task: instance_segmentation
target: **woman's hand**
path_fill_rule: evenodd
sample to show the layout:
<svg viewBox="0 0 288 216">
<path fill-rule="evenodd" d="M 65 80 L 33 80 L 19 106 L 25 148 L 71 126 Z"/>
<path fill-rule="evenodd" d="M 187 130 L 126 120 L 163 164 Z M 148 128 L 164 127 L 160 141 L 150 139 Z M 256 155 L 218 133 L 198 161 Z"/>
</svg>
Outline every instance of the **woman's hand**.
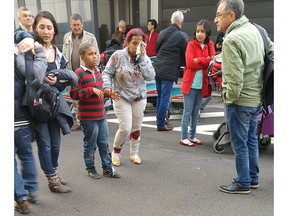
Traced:
<svg viewBox="0 0 288 216">
<path fill-rule="evenodd" d="M 117 91 L 112 90 L 111 96 L 111 100 L 112 99 L 116 101 L 119 101 L 121 97 L 120 93 L 119 95 Z"/>
<path fill-rule="evenodd" d="M 104 92 L 102 90 L 95 88 L 93 88 L 94 95 L 95 93 L 99 98 L 104 97 Z"/>
<path fill-rule="evenodd" d="M 54 75 L 55 76 L 51 75 L 49 75 L 45 77 L 44 80 L 47 84 L 52 85 L 54 85 L 56 83 L 57 79 L 58 78 Z"/>
</svg>

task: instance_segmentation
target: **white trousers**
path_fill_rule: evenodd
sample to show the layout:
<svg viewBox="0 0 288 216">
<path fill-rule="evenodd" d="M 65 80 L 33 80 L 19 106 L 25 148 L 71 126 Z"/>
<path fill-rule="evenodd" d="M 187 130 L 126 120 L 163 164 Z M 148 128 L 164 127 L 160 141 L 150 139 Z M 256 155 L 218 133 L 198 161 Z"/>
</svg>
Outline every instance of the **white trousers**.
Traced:
<svg viewBox="0 0 288 216">
<path fill-rule="evenodd" d="M 119 128 L 116 133 L 113 145 L 113 148 L 121 149 L 124 144 L 129 137 L 130 140 L 130 155 L 134 155 L 138 154 L 140 143 L 141 125 L 142 123 L 147 102 L 147 99 L 143 99 L 138 101 L 134 101 L 130 102 L 122 98 L 118 101 L 113 101 L 113 107 L 117 118 L 119 122 Z"/>
</svg>

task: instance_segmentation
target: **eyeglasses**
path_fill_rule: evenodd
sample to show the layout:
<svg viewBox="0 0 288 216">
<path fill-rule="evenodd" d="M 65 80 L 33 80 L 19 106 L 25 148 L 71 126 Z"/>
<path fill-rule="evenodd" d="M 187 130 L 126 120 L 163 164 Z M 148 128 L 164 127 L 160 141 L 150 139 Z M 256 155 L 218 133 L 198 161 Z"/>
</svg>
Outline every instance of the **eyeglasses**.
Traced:
<svg viewBox="0 0 288 216">
<path fill-rule="evenodd" d="M 224 15 L 232 13 L 230 12 L 232 11 L 225 13 L 222 14 L 218 13 L 217 12 L 215 18 L 219 19 L 219 17 L 222 17 Z"/>
</svg>

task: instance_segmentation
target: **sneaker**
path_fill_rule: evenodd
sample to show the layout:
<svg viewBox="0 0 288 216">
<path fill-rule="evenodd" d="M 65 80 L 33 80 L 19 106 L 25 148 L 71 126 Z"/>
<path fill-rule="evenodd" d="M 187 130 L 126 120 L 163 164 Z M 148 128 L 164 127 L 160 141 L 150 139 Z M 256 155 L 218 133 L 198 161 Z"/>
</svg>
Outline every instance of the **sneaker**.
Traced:
<svg viewBox="0 0 288 216">
<path fill-rule="evenodd" d="M 116 172 L 113 166 L 112 166 L 111 170 L 103 170 L 103 176 L 108 177 L 115 178 L 119 178 L 122 176 Z"/>
<path fill-rule="evenodd" d="M 34 204 L 38 204 L 40 202 L 38 198 L 37 194 L 30 194 L 28 197 L 28 202 Z"/>
<path fill-rule="evenodd" d="M 235 182 L 230 185 L 224 185 L 219 187 L 219 190 L 226 193 L 235 194 L 247 194 L 251 192 L 249 191 L 251 191 L 249 187 L 247 187 L 249 188 L 240 186 Z"/>
<path fill-rule="evenodd" d="M 95 169 L 87 169 L 87 175 L 92 178 L 94 179 L 98 179 L 101 178 L 101 174 L 100 176 Z"/>
<path fill-rule="evenodd" d="M 130 155 L 130 158 L 134 164 L 140 164 L 141 163 L 141 159 L 140 159 L 139 155 L 135 154 L 137 155 Z"/>
<path fill-rule="evenodd" d="M 120 166 L 120 156 L 121 158 L 120 154 L 118 154 L 113 151 L 112 154 L 112 159 L 111 157 L 112 163 L 114 166 Z"/>
<path fill-rule="evenodd" d="M 23 200 L 23 201 L 19 203 L 15 203 L 15 207 L 14 205 L 15 210 L 22 214 L 29 214 L 30 212 L 29 204 L 27 200 Z"/>
<path fill-rule="evenodd" d="M 251 182 L 250 185 L 250 189 L 257 189 L 259 187 L 259 183 L 257 182 Z M 235 183 L 236 182 L 235 179 L 232 179 L 232 183 Z"/>
</svg>

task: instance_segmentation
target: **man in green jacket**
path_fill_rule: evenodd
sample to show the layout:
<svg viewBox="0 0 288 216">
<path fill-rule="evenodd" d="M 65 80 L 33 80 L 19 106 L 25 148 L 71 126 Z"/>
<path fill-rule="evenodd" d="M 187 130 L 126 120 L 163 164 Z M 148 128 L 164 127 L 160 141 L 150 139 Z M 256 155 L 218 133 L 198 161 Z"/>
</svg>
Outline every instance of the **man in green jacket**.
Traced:
<svg viewBox="0 0 288 216">
<path fill-rule="evenodd" d="M 223 80 L 222 84 L 223 88 L 222 94 L 224 102 L 226 106 L 226 117 L 232 148 L 235 155 L 235 160 L 237 175 L 232 181 L 232 184 L 220 186 L 220 191 L 235 194 L 246 194 L 250 193 L 250 188 L 254 189 L 259 186 L 259 164 L 258 166 L 259 158 L 257 132 L 257 126 L 258 114 L 261 108 L 261 103 L 263 84 L 264 54 L 264 46 L 262 38 L 259 32 L 255 26 L 251 24 L 245 15 L 243 15 L 244 9 L 244 4 L 243 0 L 220 0 L 218 6 L 214 22 L 217 27 L 217 31 L 224 32 L 224 41 L 222 47 L 222 76 Z M 270 39 L 265 31 L 268 40 L 270 45 L 270 50 L 274 50 L 274 44 Z"/>
</svg>

